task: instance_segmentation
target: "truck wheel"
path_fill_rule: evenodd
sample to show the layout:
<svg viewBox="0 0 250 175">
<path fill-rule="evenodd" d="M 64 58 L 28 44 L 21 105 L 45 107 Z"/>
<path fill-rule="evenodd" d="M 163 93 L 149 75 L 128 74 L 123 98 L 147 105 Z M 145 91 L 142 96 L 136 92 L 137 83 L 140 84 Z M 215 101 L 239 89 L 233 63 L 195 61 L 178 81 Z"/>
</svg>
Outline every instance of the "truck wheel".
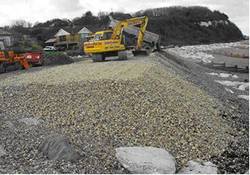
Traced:
<svg viewBox="0 0 250 175">
<path fill-rule="evenodd" d="M 119 50 L 118 55 L 119 60 L 127 60 L 128 59 L 127 52 L 125 51 L 120 51 Z"/>
<path fill-rule="evenodd" d="M 100 62 L 105 60 L 105 58 L 103 54 L 93 54 L 92 57 L 93 62 Z"/>
<path fill-rule="evenodd" d="M 43 66 L 44 65 L 44 61 L 43 58 L 40 62 L 39 66 Z"/>
<path fill-rule="evenodd" d="M 6 64 L 6 65 L 5 69 L 7 73 L 8 72 L 16 71 L 16 67 L 14 63 L 9 63 L 11 64 Z"/>
<path fill-rule="evenodd" d="M 4 64 L 5 63 L 0 63 L 0 73 L 5 73 L 6 71 Z"/>
</svg>

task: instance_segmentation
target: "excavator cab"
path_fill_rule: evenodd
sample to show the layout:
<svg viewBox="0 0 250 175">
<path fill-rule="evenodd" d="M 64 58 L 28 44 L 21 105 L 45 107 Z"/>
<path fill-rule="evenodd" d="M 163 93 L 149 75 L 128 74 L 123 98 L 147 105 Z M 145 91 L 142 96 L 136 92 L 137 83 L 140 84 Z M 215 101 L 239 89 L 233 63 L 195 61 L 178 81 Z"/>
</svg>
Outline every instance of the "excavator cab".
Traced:
<svg viewBox="0 0 250 175">
<path fill-rule="evenodd" d="M 112 31 L 108 30 L 106 31 L 96 32 L 93 39 L 94 41 L 107 40 L 111 39 L 112 33 Z"/>
</svg>

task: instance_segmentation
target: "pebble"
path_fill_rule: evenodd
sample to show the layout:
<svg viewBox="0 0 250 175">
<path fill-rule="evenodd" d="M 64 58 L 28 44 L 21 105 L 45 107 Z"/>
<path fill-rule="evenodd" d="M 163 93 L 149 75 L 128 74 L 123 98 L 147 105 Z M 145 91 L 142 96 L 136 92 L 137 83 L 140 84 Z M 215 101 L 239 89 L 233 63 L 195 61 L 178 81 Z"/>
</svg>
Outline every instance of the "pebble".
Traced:
<svg viewBox="0 0 250 175">
<path fill-rule="evenodd" d="M 3 146 L 0 145 L 0 157 L 4 155 L 6 155 L 6 151 L 4 150 Z"/>
</svg>

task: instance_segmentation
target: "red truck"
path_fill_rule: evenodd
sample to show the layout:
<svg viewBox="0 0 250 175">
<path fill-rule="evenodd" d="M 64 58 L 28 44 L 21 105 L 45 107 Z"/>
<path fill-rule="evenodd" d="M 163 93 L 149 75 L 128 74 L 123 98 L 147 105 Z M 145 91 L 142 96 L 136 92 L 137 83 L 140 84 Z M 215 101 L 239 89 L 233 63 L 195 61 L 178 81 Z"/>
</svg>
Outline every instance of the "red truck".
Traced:
<svg viewBox="0 0 250 175">
<path fill-rule="evenodd" d="M 44 62 L 43 57 L 43 53 L 40 51 L 29 51 L 31 52 L 26 52 L 24 55 L 24 56 L 29 63 L 30 64 L 34 66 L 42 66 L 43 64 L 43 60 Z"/>
</svg>

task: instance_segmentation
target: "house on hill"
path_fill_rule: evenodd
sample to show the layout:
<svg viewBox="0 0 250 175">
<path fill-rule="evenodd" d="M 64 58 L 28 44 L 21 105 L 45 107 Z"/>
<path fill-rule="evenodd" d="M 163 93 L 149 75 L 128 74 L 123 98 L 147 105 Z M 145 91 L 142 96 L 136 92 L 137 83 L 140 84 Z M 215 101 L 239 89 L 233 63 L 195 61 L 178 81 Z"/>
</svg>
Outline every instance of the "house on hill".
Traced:
<svg viewBox="0 0 250 175">
<path fill-rule="evenodd" d="M 67 50 L 76 49 L 80 47 L 81 47 L 83 42 L 86 41 L 86 37 L 91 33 L 91 31 L 85 27 L 81 28 L 61 29 L 54 35 L 56 37 L 50 39 L 45 42 L 45 45 L 49 46 L 53 46 L 52 45 L 58 48 L 60 49 L 58 50 Z M 67 32 L 70 31 L 72 32 Z"/>
<path fill-rule="evenodd" d="M 11 47 L 13 44 L 13 39 L 12 34 L 0 28 L 0 50 L 3 50 L 7 48 L 7 47 Z"/>
<path fill-rule="evenodd" d="M 85 41 L 87 37 L 88 37 L 91 32 L 90 30 L 85 27 L 83 27 L 78 33 L 80 36 L 80 40 L 81 40 Z"/>
<path fill-rule="evenodd" d="M 59 48 L 64 48 L 69 49 L 70 46 L 77 45 L 78 41 L 79 40 L 74 38 L 74 37 L 75 36 L 63 29 L 60 29 L 55 35 L 56 41 L 55 46 Z"/>
</svg>

